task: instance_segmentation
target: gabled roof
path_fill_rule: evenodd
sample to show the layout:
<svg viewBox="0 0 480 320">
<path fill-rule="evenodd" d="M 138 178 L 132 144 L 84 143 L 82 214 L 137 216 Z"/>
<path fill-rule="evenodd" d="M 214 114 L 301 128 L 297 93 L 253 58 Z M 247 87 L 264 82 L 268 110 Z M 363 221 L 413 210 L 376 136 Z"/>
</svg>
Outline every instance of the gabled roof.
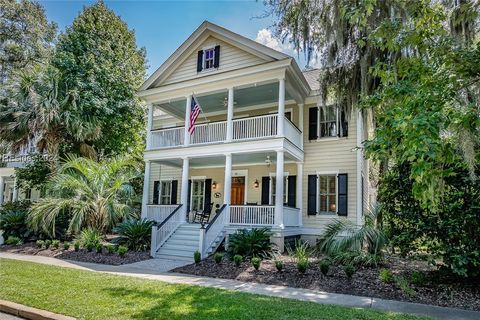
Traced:
<svg viewBox="0 0 480 320">
<path fill-rule="evenodd" d="M 140 90 L 147 90 L 164 79 L 174 71 L 176 67 L 188 57 L 196 48 L 195 43 L 203 41 L 209 36 L 213 36 L 227 42 L 231 43 L 237 47 L 261 58 L 267 61 L 266 62 L 286 59 L 290 59 L 291 57 L 281 52 L 277 51 L 255 41 L 237 34 L 217 25 L 207 21 L 204 21 L 189 37 L 141 86 Z"/>
</svg>

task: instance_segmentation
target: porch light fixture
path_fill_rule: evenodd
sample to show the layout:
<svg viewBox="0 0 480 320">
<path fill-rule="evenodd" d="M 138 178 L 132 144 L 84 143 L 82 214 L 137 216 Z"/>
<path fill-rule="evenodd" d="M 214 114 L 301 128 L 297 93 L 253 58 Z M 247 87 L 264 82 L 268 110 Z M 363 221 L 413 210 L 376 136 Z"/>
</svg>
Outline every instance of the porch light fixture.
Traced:
<svg viewBox="0 0 480 320">
<path fill-rule="evenodd" d="M 257 178 L 254 182 L 253 186 L 255 187 L 253 188 L 259 188 L 259 182 Z"/>
<path fill-rule="evenodd" d="M 270 156 L 268 155 L 266 160 L 265 161 L 265 162 L 268 168 L 269 167 L 270 167 L 272 161 L 270 160 Z"/>
<path fill-rule="evenodd" d="M 213 180 L 212 187 L 214 189 L 216 189 L 217 185 L 218 184 L 214 181 Z"/>
</svg>

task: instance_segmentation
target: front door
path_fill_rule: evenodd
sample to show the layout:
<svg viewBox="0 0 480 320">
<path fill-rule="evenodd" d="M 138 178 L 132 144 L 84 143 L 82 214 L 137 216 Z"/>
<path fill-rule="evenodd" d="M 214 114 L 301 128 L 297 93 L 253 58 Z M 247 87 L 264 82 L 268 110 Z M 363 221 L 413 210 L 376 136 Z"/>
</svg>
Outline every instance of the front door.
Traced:
<svg viewBox="0 0 480 320">
<path fill-rule="evenodd" d="M 244 202 L 245 188 L 245 177 L 233 177 L 232 179 L 231 194 L 231 204 L 234 205 L 242 205 L 246 202 Z"/>
</svg>

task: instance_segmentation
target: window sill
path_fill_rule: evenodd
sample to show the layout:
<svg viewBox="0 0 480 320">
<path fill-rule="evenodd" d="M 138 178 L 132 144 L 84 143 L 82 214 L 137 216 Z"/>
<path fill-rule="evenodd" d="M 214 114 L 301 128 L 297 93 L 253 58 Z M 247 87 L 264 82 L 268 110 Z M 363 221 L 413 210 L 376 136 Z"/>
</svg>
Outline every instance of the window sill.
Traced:
<svg viewBox="0 0 480 320">
<path fill-rule="evenodd" d="M 196 73 L 198 74 L 196 75 L 207 74 L 218 70 L 220 68 L 216 68 L 214 67 L 215 68 L 206 69 L 202 69 L 202 71 Z"/>
<path fill-rule="evenodd" d="M 342 140 L 346 140 L 348 139 L 348 135 L 347 137 L 341 137 L 335 136 L 337 137 L 332 137 L 318 138 L 315 140 L 309 140 L 311 141 L 315 141 L 319 142 L 326 141 L 333 141 Z"/>
</svg>

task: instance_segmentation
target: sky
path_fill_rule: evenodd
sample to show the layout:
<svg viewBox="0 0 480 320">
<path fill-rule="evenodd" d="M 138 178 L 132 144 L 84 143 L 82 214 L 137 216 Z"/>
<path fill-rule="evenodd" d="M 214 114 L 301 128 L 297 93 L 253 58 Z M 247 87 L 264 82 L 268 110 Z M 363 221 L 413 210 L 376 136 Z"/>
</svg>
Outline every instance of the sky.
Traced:
<svg viewBox="0 0 480 320">
<path fill-rule="evenodd" d="M 205 19 L 209 21 L 295 57 L 300 67 L 303 68 L 305 64 L 303 57 L 298 57 L 289 43 L 282 43 L 273 36 L 271 30 L 274 20 L 272 16 L 264 17 L 267 9 L 262 0 L 248 0 L 230 1 L 226 0 L 208 1 L 185 1 L 181 0 L 171 1 L 152 0 L 146 1 L 129 0 L 125 1 L 116 0 L 114 1 L 105 1 L 106 5 L 118 15 L 128 24 L 129 28 L 135 30 L 137 45 L 146 48 L 148 64 L 148 75 L 152 74 L 188 37 Z M 71 25 L 75 17 L 82 11 L 83 7 L 95 3 L 95 1 L 65 0 L 39 0 L 46 11 L 48 19 L 57 23 L 60 31 L 64 31 L 67 26 Z"/>
</svg>

